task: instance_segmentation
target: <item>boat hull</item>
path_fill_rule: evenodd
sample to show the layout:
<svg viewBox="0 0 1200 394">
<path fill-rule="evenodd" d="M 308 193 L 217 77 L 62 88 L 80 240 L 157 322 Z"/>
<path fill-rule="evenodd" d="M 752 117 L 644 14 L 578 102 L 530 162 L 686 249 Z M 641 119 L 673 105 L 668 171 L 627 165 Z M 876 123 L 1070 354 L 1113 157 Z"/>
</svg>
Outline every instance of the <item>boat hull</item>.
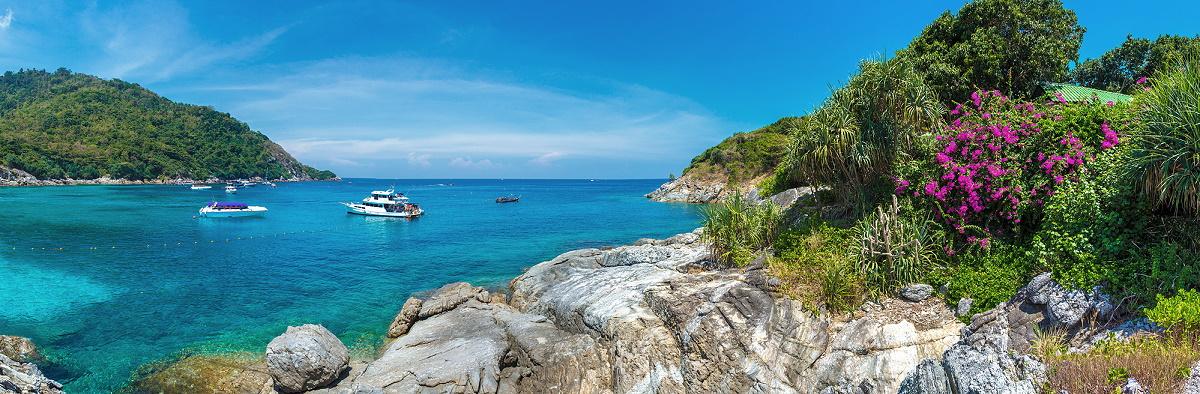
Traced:
<svg viewBox="0 0 1200 394">
<path fill-rule="evenodd" d="M 245 209 L 222 209 L 218 210 L 206 208 L 201 208 L 200 213 L 200 217 L 219 218 L 248 217 L 254 217 L 266 215 L 267 209 L 264 207 L 252 206 Z"/>
<path fill-rule="evenodd" d="M 403 218 L 414 218 L 422 215 L 423 211 L 419 209 L 409 212 L 392 212 L 376 208 L 344 203 L 349 214 L 368 216 Z"/>
</svg>

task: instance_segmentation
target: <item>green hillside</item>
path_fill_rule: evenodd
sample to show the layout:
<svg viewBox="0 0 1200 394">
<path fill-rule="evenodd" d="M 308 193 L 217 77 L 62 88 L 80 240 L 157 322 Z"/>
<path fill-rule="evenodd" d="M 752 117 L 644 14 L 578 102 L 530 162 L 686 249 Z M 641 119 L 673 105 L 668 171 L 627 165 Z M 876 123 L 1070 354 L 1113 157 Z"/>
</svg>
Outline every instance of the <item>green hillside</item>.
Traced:
<svg viewBox="0 0 1200 394">
<path fill-rule="evenodd" d="M 0 166 L 23 170 L 41 179 L 93 179 L 105 177 L 135 180 L 178 178 L 203 179 L 213 177 L 224 179 L 258 177 L 271 178 L 326 179 L 336 177 L 332 172 L 318 170 L 300 163 L 278 145 L 233 117 L 208 107 L 172 102 L 134 83 L 104 79 L 60 69 L 52 73 L 40 70 L 9 71 L 0 77 Z"/>
<path fill-rule="evenodd" d="M 799 117 L 784 117 L 774 123 L 750 132 L 737 133 L 713 147 L 708 149 L 693 159 L 683 174 L 704 179 L 723 179 L 736 183 L 747 181 L 772 172 L 786 156 L 793 135 L 803 120 Z"/>
</svg>

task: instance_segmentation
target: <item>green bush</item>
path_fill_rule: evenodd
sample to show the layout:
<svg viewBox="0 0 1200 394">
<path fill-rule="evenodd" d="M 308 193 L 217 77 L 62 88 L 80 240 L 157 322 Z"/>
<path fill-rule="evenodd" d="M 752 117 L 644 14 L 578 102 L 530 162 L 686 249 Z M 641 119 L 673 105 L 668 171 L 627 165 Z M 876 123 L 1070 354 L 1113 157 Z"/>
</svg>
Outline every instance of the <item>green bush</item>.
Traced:
<svg viewBox="0 0 1200 394">
<path fill-rule="evenodd" d="M 705 219 L 703 237 L 709 244 L 712 255 L 720 263 L 738 266 L 744 266 L 752 260 L 756 252 L 772 245 L 781 229 L 782 219 L 782 210 L 773 203 L 754 204 L 738 192 L 719 203 L 709 205 L 704 209 Z"/>
<path fill-rule="evenodd" d="M 1166 297 L 1158 294 L 1156 306 L 1145 310 L 1145 314 L 1148 319 L 1158 325 L 1172 331 L 1183 332 L 1194 332 L 1200 328 L 1200 293 L 1193 289 L 1186 290 L 1178 289 L 1176 296 Z"/>
<path fill-rule="evenodd" d="M 1160 72 L 1150 89 L 1137 96 L 1135 100 L 1140 110 L 1138 115 L 1145 128 L 1134 134 L 1132 141 L 1132 158 L 1126 169 L 1136 178 L 1143 196 L 1156 206 L 1165 211 L 1184 216 L 1194 216 L 1200 213 L 1200 104 L 1200 58 L 1193 58 L 1173 70 Z"/>
<path fill-rule="evenodd" d="M 837 313 L 853 310 L 861 304 L 865 297 L 862 275 L 855 270 L 850 257 L 854 239 L 852 230 L 836 227 L 822 221 L 814 220 L 806 225 L 784 231 L 774 245 L 775 257 L 770 260 L 768 268 L 771 275 L 781 280 L 781 291 L 790 297 L 800 300 L 813 311 L 823 309 Z"/>
<path fill-rule="evenodd" d="M 955 302 L 961 298 L 972 298 L 971 314 L 985 311 L 1010 298 L 1034 276 L 1035 270 L 1022 248 L 997 243 L 986 249 L 971 250 L 956 257 L 952 265 L 933 271 L 928 277 L 927 282 L 936 285 L 947 284 L 946 301 Z"/>
<path fill-rule="evenodd" d="M 945 253 L 942 249 L 946 241 L 939 225 L 921 214 L 914 214 L 910 208 L 903 210 L 894 195 L 891 204 L 878 208 L 876 212 L 860 221 L 855 229 L 858 243 L 856 253 L 856 269 L 864 275 L 871 292 L 876 295 L 888 294 L 898 287 L 917 282 L 938 265 Z"/>
</svg>

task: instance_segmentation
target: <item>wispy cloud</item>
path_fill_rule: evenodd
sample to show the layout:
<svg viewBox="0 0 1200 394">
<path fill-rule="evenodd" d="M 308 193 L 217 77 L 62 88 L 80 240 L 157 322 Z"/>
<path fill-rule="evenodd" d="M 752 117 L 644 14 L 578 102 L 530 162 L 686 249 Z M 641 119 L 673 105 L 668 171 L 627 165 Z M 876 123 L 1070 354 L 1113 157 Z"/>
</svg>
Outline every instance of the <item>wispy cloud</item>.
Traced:
<svg viewBox="0 0 1200 394">
<path fill-rule="evenodd" d="M 502 162 L 525 167 L 552 168 L 551 164 L 568 157 L 575 161 L 600 163 L 606 160 L 651 159 L 680 164 L 723 134 L 728 126 L 688 99 L 636 85 L 608 82 L 599 93 L 587 93 L 510 80 L 465 70 L 450 62 L 399 56 L 379 58 L 346 58 L 271 68 L 244 82 L 208 87 L 207 92 L 227 92 L 232 104 L 227 110 L 280 141 L 283 146 L 305 161 L 333 163 L 340 158 L 384 161 L 397 159 L 397 152 L 405 152 L 399 161 L 411 167 L 427 168 L 441 163 L 462 169 L 470 157 L 487 157 L 493 166 Z"/>
<path fill-rule="evenodd" d="M 13 21 L 13 11 L 11 8 L 7 8 L 3 16 L 0 16 L 0 30 L 7 30 L 11 25 Z"/>
<path fill-rule="evenodd" d="M 484 169 L 493 167 L 494 165 L 489 159 L 473 160 L 469 157 L 457 157 L 450 160 L 448 164 L 452 167 L 463 168 L 475 168 Z"/>
</svg>

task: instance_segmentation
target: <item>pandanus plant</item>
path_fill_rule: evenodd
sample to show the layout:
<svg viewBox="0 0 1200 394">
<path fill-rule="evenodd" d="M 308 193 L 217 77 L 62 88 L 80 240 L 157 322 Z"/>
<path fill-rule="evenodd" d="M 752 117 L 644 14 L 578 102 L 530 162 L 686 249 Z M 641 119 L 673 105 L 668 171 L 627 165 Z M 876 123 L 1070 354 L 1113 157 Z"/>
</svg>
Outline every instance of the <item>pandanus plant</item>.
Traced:
<svg viewBox="0 0 1200 394">
<path fill-rule="evenodd" d="M 1139 107 L 1139 119 L 1145 127 L 1132 135 L 1132 159 L 1127 169 L 1138 180 L 1141 193 L 1156 207 L 1181 215 L 1200 215 L 1200 59 L 1193 57 L 1171 70 L 1160 73 L 1146 90 L 1137 96 L 1136 101 Z"/>
</svg>

